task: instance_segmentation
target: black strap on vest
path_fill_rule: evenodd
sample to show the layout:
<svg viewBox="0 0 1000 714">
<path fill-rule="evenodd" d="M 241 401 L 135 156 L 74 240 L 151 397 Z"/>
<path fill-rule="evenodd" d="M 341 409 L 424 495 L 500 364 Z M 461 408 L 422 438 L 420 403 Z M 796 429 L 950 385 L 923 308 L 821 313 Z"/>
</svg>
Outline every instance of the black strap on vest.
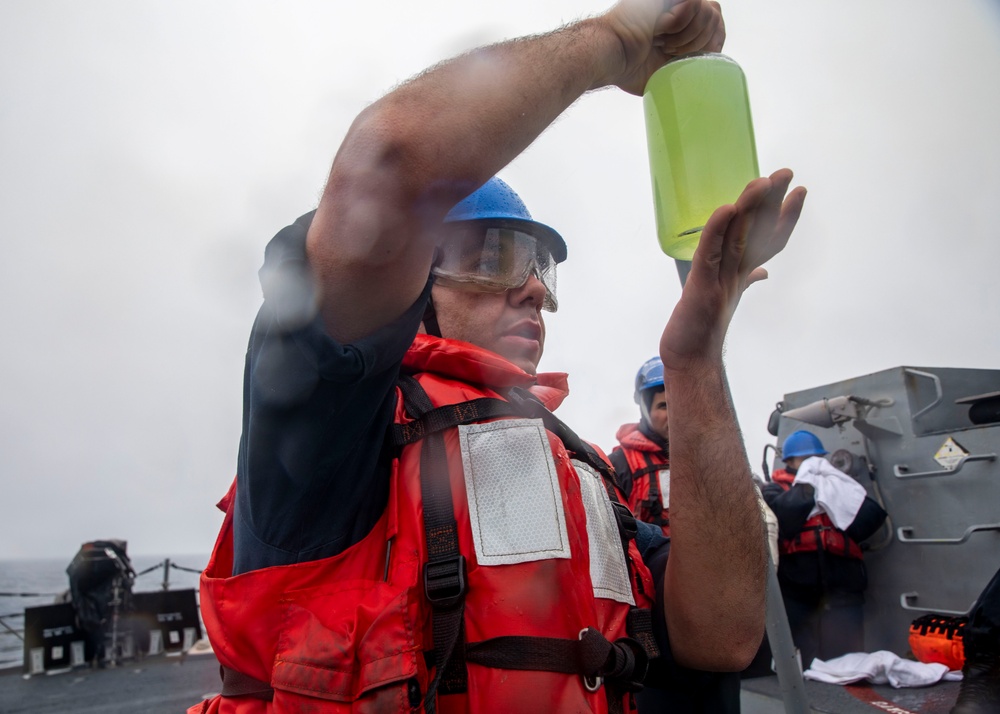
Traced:
<svg viewBox="0 0 1000 714">
<path fill-rule="evenodd" d="M 642 644 L 632 638 L 621 638 L 611 643 L 594 628 L 584 628 L 577 640 L 526 636 L 504 636 L 466 645 L 466 661 L 489 667 L 527 671 L 545 671 L 581 675 L 588 684 L 599 684 L 599 679 L 607 679 L 618 691 L 615 698 L 620 702 L 622 690 L 631 692 L 640 691 L 648 666 L 648 656 Z"/>
<path fill-rule="evenodd" d="M 634 486 L 634 482 L 625 452 L 620 448 L 615 448 L 609 455 L 609 459 L 616 474 L 618 482 L 626 496 L 630 498 L 631 490 Z M 628 485 L 627 489 L 624 487 Z"/>
<path fill-rule="evenodd" d="M 464 402 L 431 409 L 419 416 L 410 413 L 416 420 L 406 424 L 392 424 L 389 430 L 389 442 L 398 447 L 414 443 L 430 435 L 461 424 L 466 424 L 501 417 L 524 416 L 512 403 L 492 398 L 481 398 Z M 413 380 L 405 375 L 401 380 L 401 389 L 403 379 Z M 404 390 L 404 404 L 407 397 Z"/>
<path fill-rule="evenodd" d="M 220 674 L 223 684 L 221 696 L 226 697 L 239 697 L 244 696 L 267 701 L 273 701 L 274 689 L 267 683 L 220 664 Z"/>
<path fill-rule="evenodd" d="M 639 469 L 632 473 L 635 476 L 641 476 L 652 473 L 660 471 L 666 464 L 651 464 Z M 647 464 L 650 464 L 648 455 L 646 455 Z"/>
<path fill-rule="evenodd" d="M 634 607 L 630 609 L 627 617 L 626 630 L 630 637 L 638 641 L 646 653 L 649 659 L 659 657 L 661 653 L 653 635 L 653 613 L 651 609 Z M 641 590 L 641 580 L 637 580 L 640 584 Z"/>
<path fill-rule="evenodd" d="M 463 692 L 467 689 L 464 655 L 464 598 L 466 590 L 466 563 L 459 551 L 447 457 L 442 429 L 427 432 L 421 451 L 421 492 L 423 504 L 423 518 L 428 559 L 424 567 L 424 593 L 431 606 L 435 664 L 435 674 L 427 689 L 424 704 L 426 712 L 433 714 L 436 710 L 436 696 L 439 686 L 443 693 Z M 419 419 L 434 411 L 432 403 L 413 376 L 401 375 L 399 383 L 407 413 Z"/>
</svg>

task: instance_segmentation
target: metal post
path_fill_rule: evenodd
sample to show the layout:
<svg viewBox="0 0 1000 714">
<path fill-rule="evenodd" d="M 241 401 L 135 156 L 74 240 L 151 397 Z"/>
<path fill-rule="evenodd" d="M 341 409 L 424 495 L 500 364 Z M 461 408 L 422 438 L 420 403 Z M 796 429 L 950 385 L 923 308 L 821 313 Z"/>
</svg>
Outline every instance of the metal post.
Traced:
<svg viewBox="0 0 1000 714">
<path fill-rule="evenodd" d="M 112 668 L 116 667 L 119 663 L 118 621 L 119 619 L 119 608 L 122 603 L 121 594 L 121 575 L 114 577 L 113 586 L 112 615 L 111 650 L 109 664 Z M 108 659 L 107 651 L 104 658 Z M 102 636 L 106 636 L 105 635 L 102 628 Z"/>
<path fill-rule="evenodd" d="M 805 694 L 803 678 L 793 643 L 776 573 L 776 569 L 771 561 L 769 548 L 768 566 L 766 629 L 768 639 L 771 649 L 786 714 L 809 714 L 811 710 Z"/>
<path fill-rule="evenodd" d="M 771 560 L 770 548 L 768 548 L 766 616 L 766 630 L 773 657 L 786 714 L 810 714 L 811 710 L 805 695 L 801 669 L 797 660 L 788 622 L 776 574 L 776 569 Z M 682 289 L 692 266 L 690 261 L 675 260 Z M 733 399 L 726 379 L 725 386 L 731 404 Z"/>
<path fill-rule="evenodd" d="M 169 571 L 171 564 L 170 558 L 166 558 L 163 563 L 163 574 L 162 589 L 165 591 L 169 590 Z"/>
</svg>

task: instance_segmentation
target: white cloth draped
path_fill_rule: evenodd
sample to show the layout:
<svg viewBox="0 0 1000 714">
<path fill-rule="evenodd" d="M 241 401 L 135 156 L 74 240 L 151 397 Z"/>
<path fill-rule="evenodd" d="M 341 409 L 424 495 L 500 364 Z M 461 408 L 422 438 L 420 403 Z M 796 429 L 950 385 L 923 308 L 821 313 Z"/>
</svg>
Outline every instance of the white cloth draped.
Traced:
<svg viewBox="0 0 1000 714">
<path fill-rule="evenodd" d="M 794 484 L 807 483 L 814 487 L 816 505 L 809 517 L 825 512 L 838 529 L 845 530 L 853 523 L 867 495 L 864 487 L 849 475 L 837 469 L 825 459 L 819 456 L 812 456 L 804 461 L 800 466 L 793 482 Z"/>
<path fill-rule="evenodd" d="M 942 680 L 957 681 L 962 679 L 962 671 L 949 671 L 946 665 L 938 663 L 924 663 L 903 659 L 891 652 L 883 650 L 872 653 L 851 653 L 825 661 L 814 658 L 809 668 L 803 674 L 803 678 L 832 684 L 843 685 L 863 680 L 868 680 L 875 684 L 889 684 L 895 688 L 919 687 L 932 685 Z"/>
</svg>

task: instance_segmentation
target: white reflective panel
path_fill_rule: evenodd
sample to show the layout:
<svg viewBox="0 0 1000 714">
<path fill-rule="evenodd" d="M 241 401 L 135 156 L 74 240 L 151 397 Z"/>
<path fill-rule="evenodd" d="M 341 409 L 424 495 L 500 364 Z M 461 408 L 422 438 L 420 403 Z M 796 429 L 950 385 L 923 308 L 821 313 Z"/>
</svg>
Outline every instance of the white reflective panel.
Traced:
<svg viewBox="0 0 1000 714">
<path fill-rule="evenodd" d="M 602 482 L 601 476 L 587 464 L 573 460 L 580 481 L 582 498 L 586 514 L 589 546 L 590 573 L 595 597 L 609 599 L 634 605 L 634 600 L 613 506 Z"/>
<path fill-rule="evenodd" d="M 657 471 L 656 475 L 659 481 L 659 485 L 662 505 L 664 509 L 669 508 L 670 482 L 670 473 L 669 469 Z"/>
<path fill-rule="evenodd" d="M 499 565 L 571 557 L 561 493 L 551 449 L 542 421 L 537 419 L 514 419 L 458 427 L 472 531 L 479 565 Z"/>
</svg>

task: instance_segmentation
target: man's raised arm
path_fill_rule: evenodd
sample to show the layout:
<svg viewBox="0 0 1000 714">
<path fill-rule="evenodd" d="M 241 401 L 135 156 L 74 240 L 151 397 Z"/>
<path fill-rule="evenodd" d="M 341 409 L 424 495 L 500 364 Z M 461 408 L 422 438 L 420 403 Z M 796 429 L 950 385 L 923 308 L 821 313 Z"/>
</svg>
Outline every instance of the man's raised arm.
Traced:
<svg viewBox="0 0 1000 714">
<path fill-rule="evenodd" d="M 670 517 L 672 546 L 664 582 L 665 612 L 672 650 L 678 662 L 697 669 L 735 671 L 747 666 L 761 643 L 764 627 L 766 569 L 765 535 L 747 458 L 724 376 L 722 350 L 727 329 L 745 287 L 767 275 L 760 265 L 784 248 L 801 211 L 806 191 L 798 187 L 785 196 L 793 174 L 786 169 L 751 183 L 735 204 L 717 209 L 706 226 L 681 297 L 661 337 L 660 351 L 665 371 L 671 447 Z"/>
<path fill-rule="evenodd" d="M 322 315 L 332 336 L 344 343 L 363 337 L 400 315 L 413 303 L 426 282 L 436 241 L 432 227 L 438 225 L 448 209 L 488 179 L 524 150 L 557 116 L 587 90 L 612 85 L 640 94 L 650 74 L 673 56 L 695 50 L 720 50 L 725 36 L 718 4 L 701 0 L 623 0 L 605 14 L 569 25 L 552 33 L 510 41 L 480 49 L 433 67 L 368 107 L 355 120 L 337 154 L 307 241 L 308 256 L 320 283 Z"/>
</svg>

